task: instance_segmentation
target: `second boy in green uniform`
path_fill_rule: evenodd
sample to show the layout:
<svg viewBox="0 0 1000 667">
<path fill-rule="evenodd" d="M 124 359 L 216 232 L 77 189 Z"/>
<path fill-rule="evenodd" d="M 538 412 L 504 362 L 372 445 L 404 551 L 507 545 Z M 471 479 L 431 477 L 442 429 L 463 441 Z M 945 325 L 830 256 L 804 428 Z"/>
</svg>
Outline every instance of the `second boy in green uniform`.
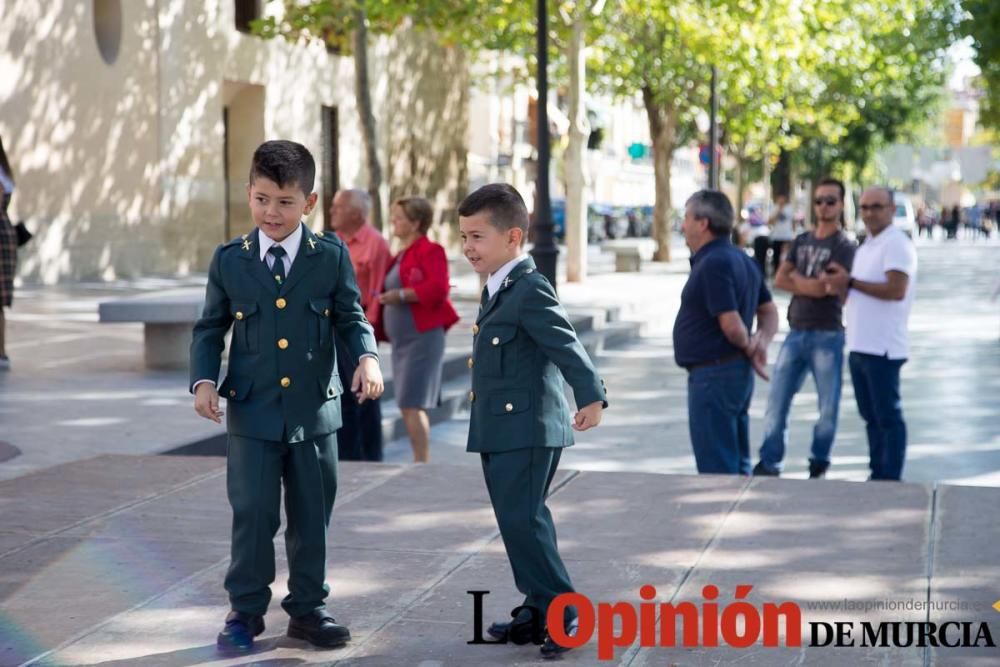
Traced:
<svg viewBox="0 0 1000 667">
<path fill-rule="evenodd" d="M 478 274 L 488 276 L 480 312 L 473 330 L 471 413 L 467 451 L 480 453 L 486 484 L 518 590 L 526 596 L 520 612 L 508 623 L 493 623 L 488 632 L 499 639 L 523 643 L 533 640 L 531 607 L 544 619 L 554 597 L 574 590 L 557 549 L 555 528 L 545 500 L 563 448 L 574 444 L 572 429 L 583 431 L 598 425 L 606 404 L 604 386 L 548 281 L 535 268 L 534 262 L 521 252 L 529 221 L 525 203 L 514 188 L 505 184 L 489 184 L 470 194 L 459 206 L 460 228 L 464 254 Z M 572 421 L 563 390 L 563 377 L 571 387 L 579 409 Z M 541 648 L 543 657 L 552 658 L 565 650 L 547 637 Z M 568 608 L 563 626 L 571 635 L 576 622 L 575 610 Z"/>
</svg>

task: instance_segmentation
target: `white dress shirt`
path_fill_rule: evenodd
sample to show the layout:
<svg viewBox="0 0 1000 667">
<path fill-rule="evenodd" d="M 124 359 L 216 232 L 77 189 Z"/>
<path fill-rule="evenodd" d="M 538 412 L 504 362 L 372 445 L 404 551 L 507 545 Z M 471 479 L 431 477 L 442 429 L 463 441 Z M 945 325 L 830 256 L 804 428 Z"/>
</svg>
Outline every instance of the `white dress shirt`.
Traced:
<svg viewBox="0 0 1000 667">
<path fill-rule="evenodd" d="M 282 258 L 284 265 L 286 278 L 288 276 L 301 242 L 303 231 L 303 226 L 301 221 L 297 229 L 280 242 L 274 241 L 264 234 L 262 232 L 258 234 L 260 256 L 261 260 L 266 262 L 269 270 L 273 270 L 274 256 L 269 253 L 270 248 L 274 246 L 280 246 L 286 251 L 286 255 Z"/>
<path fill-rule="evenodd" d="M 486 285 L 490 299 L 492 298 L 500 288 L 504 280 L 518 264 L 528 258 L 528 255 L 522 254 L 505 264 L 489 276 Z"/>
</svg>

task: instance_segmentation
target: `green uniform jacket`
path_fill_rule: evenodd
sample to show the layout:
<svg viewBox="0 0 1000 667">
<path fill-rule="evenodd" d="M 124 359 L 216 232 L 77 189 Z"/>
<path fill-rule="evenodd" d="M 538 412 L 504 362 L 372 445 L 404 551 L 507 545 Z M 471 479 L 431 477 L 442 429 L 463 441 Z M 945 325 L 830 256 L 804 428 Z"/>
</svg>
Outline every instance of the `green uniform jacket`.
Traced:
<svg viewBox="0 0 1000 667">
<path fill-rule="evenodd" d="M 516 265 L 495 295 L 482 308 L 473 331 L 473 355 L 468 362 L 472 370 L 471 413 L 467 451 L 492 453 L 531 447 L 566 447 L 574 443 L 569 409 L 563 387 L 563 377 L 573 390 L 576 404 L 581 407 L 600 400 L 607 407 L 603 384 L 548 280 L 538 272 L 532 259 L 528 258 Z"/>
<path fill-rule="evenodd" d="M 258 230 L 217 248 L 210 266 L 205 304 L 201 319 L 194 326 L 191 350 L 191 385 L 202 379 L 218 379 L 225 334 L 233 326 L 227 375 L 218 390 L 227 401 L 227 429 L 230 434 L 275 441 L 298 442 L 334 432 L 342 425 L 339 397 L 343 391 L 337 370 L 333 330 L 347 345 L 355 359 L 366 353 L 377 354 L 377 345 L 360 303 L 360 295 L 347 249 L 335 235 L 312 232 L 303 226 L 302 243 L 285 281 L 280 287 L 259 255 Z"/>
</svg>

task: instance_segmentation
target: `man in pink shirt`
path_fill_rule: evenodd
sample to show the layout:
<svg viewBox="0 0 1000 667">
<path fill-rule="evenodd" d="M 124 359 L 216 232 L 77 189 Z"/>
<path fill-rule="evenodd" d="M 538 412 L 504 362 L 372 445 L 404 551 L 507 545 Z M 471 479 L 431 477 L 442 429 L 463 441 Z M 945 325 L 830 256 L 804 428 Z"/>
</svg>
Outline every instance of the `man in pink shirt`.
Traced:
<svg viewBox="0 0 1000 667">
<path fill-rule="evenodd" d="M 368 221 L 372 201 L 367 192 L 359 189 L 339 190 L 333 198 L 330 217 L 333 230 L 347 247 L 361 295 L 361 303 L 369 322 L 373 322 L 379 307 L 377 296 L 391 257 L 387 241 Z M 383 446 L 380 400 L 368 400 L 360 406 L 352 392 L 346 392 L 341 396 L 343 425 L 337 432 L 340 460 L 381 461 Z M 349 382 L 356 365 L 341 341 L 337 338 L 338 369 L 343 382 Z"/>
</svg>

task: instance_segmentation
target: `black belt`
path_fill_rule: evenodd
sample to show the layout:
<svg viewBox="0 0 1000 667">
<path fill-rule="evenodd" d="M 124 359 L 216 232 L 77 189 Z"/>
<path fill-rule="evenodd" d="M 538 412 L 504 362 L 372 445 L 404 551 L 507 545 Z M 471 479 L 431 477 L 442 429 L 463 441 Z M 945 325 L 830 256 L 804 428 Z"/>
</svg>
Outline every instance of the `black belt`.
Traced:
<svg viewBox="0 0 1000 667">
<path fill-rule="evenodd" d="M 721 365 L 742 359 L 746 359 L 746 355 L 742 352 L 736 352 L 714 360 L 683 366 L 689 372 L 690 372 L 696 369 Z"/>
</svg>

